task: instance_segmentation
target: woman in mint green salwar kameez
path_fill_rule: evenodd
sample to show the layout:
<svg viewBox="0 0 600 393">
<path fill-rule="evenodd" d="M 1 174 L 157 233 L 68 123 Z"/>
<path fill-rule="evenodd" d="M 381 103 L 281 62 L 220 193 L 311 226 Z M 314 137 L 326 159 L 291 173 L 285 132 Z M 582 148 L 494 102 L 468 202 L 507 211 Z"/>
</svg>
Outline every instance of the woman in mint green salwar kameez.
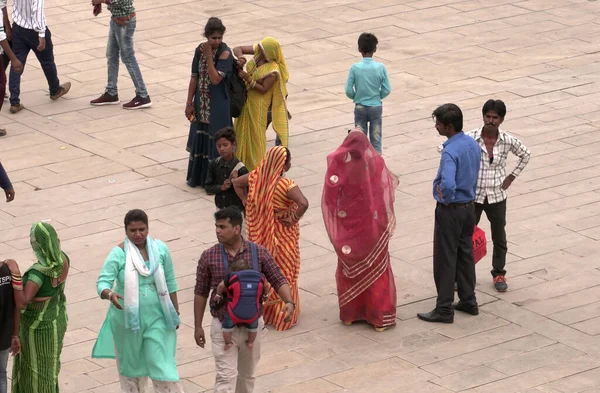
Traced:
<svg viewBox="0 0 600 393">
<path fill-rule="evenodd" d="M 107 257 L 97 282 L 98 295 L 111 302 L 106 319 L 102 327 L 93 350 L 92 358 L 117 358 L 117 362 L 122 392 L 131 393 L 143 392 L 147 379 L 151 379 L 157 393 L 182 393 L 175 361 L 177 335 L 176 330 L 179 326 L 177 295 L 177 285 L 170 252 L 165 244 L 148 236 L 148 224 L 146 214 L 140 210 L 132 210 L 125 216 L 125 226 L 127 238 L 122 244 L 113 248 Z"/>
</svg>

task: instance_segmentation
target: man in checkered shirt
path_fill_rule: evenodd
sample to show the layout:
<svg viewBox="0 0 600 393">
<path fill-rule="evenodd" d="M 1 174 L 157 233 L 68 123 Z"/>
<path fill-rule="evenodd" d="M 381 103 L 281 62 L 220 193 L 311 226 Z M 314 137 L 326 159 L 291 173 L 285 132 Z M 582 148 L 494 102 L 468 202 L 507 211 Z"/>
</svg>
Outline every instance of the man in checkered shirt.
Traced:
<svg viewBox="0 0 600 393">
<path fill-rule="evenodd" d="M 484 126 L 466 133 L 477 141 L 481 148 L 481 161 L 475 199 L 476 225 L 480 221 L 483 211 L 490 222 L 493 245 L 492 268 L 491 272 L 495 289 L 500 292 L 506 291 L 508 287 L 505 276 L 506 272 L 505 267 L 506 263 L 507 243 L 505 228 L 506 222 L 506 210 L 507 190 L 515 179 L 522 171 L 530 160 L 531 153 L 525 145 L 517 138 L 505 132 L 498 127 L 503 123 L 506 113 L 506 107 L 503 101 L 490 99 L 484 105 L 482 110 Z M 507 177 L 506 169 L 509 152 L 518 157 L 517 165 Z M 444 149 L 441 144 L 437 151 Z"/>
</svg>

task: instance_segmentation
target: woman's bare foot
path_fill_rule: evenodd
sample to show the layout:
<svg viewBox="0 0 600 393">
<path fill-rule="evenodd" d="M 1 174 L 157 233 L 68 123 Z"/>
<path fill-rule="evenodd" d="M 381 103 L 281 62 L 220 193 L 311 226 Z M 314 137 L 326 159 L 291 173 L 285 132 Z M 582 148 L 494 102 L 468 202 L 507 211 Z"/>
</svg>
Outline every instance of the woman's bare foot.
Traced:
<svg viewBox="0 0 600 393">
<path fill-rule="evenodd" d="M 344 325 L 350 326 L 351 324 L 352 326 L 352 322 L 350 322 L 342 321 Z"/>
<path fill-rule="evenodd" d="M 224 350 L 229 350 L 233 345 L 233 343 L 231 342 L 227 343 L 226 343 L 224 347 Z"/>
<path fill-rule="evenodd" d="M 251 349 L 253 346 L 254 342 L 247 341 L 246 343 L 247 347 Z"/>
</svg>

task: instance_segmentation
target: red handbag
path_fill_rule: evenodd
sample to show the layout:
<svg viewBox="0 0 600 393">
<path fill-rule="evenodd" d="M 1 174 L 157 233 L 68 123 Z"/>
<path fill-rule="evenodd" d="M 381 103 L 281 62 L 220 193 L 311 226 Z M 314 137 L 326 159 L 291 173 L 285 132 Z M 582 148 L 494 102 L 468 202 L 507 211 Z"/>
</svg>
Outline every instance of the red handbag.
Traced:
<svg viewBox="0 0 600 393">
<path fill-rule="evenodd" d="M 474 260 L 477 264 L 487 253 L 487 242 L 485 232 L 477 226 L 475 226 L 473 235 L 472 239 L 473 243 L 473 250 Z"/>
</svg>

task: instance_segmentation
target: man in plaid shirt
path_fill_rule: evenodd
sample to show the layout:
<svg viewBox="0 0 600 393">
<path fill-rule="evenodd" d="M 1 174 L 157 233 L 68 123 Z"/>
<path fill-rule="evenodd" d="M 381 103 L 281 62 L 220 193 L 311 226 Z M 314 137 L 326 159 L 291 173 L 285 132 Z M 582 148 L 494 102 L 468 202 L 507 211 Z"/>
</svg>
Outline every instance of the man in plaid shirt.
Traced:
<svg viewBox="0 0 600 393">
<path fill-rule="evenodd" d="M 485 212 L 490 223 L 493 246 L 492 268 L 491 272 L 495 289 L 500 292 L 506 291 L 508 287 L 505 276 L 506 272 L 505 267 L 506 263 L 507 243 L 505 228 L 506 222 L 506 210 L 507 190 L 515 179 L 522 171 L 530 160 L 531 153 L 525 145 L 517 138 L 503 131 L 498 127 L 503 123 L 506 113 L 506 107 L 503 101 L 490 99 L 484 105 L 482 110 L 484 126 L 466 133 L 477 141 L 481 148 L 481 161 L 475 199 L 476 224 L 479 223 L 482 213 Z M 519 158 L 514 170 L 507 177 L 506 170 L 509 151 Z"/>
<path fill-rule="evenodd" d="M 218 284 L 223 281 L 227 273 L 223 261 L 225 252 L 229 261 L 242 259 L 252 266 L 252 253 L 250 243 L 241 237 L 241 227 L 243 220 L 242 214 L 236 207 L 227 207 L 215 213 L 216 229 L 218 244 L 204 251 L 198 263 L 196 280 L 194 306 L 195 338 L 197 345 L 204 348 L 206 342 L 203 327 L 203 319 L 207 302 L 210 297 L 210 312 L 212 316 L 211 331 L 212 352 L 215 358 L 216 372 L 215 393 L 253 393 L 255 378 L 255 367 L 260 357 L 261 332 L 264 326 L 262 316 L 259 320 L 259 333 L 252 348 L 246 347 L 247 333 L 244 327 L 235 326 L 232 336 L 233 349 L 224 350 L 225 342 L 222 332 L 222 322 L 227 311 L 226 304 L 217 304 L 214 300 Z M 264 247 L 257 245 L 257 258 L 260 271 L 285 303 L 286 321 L 290 318 L 296 306 L 293 302 L 289 285 L 270 254 Z"/>
</svg>

